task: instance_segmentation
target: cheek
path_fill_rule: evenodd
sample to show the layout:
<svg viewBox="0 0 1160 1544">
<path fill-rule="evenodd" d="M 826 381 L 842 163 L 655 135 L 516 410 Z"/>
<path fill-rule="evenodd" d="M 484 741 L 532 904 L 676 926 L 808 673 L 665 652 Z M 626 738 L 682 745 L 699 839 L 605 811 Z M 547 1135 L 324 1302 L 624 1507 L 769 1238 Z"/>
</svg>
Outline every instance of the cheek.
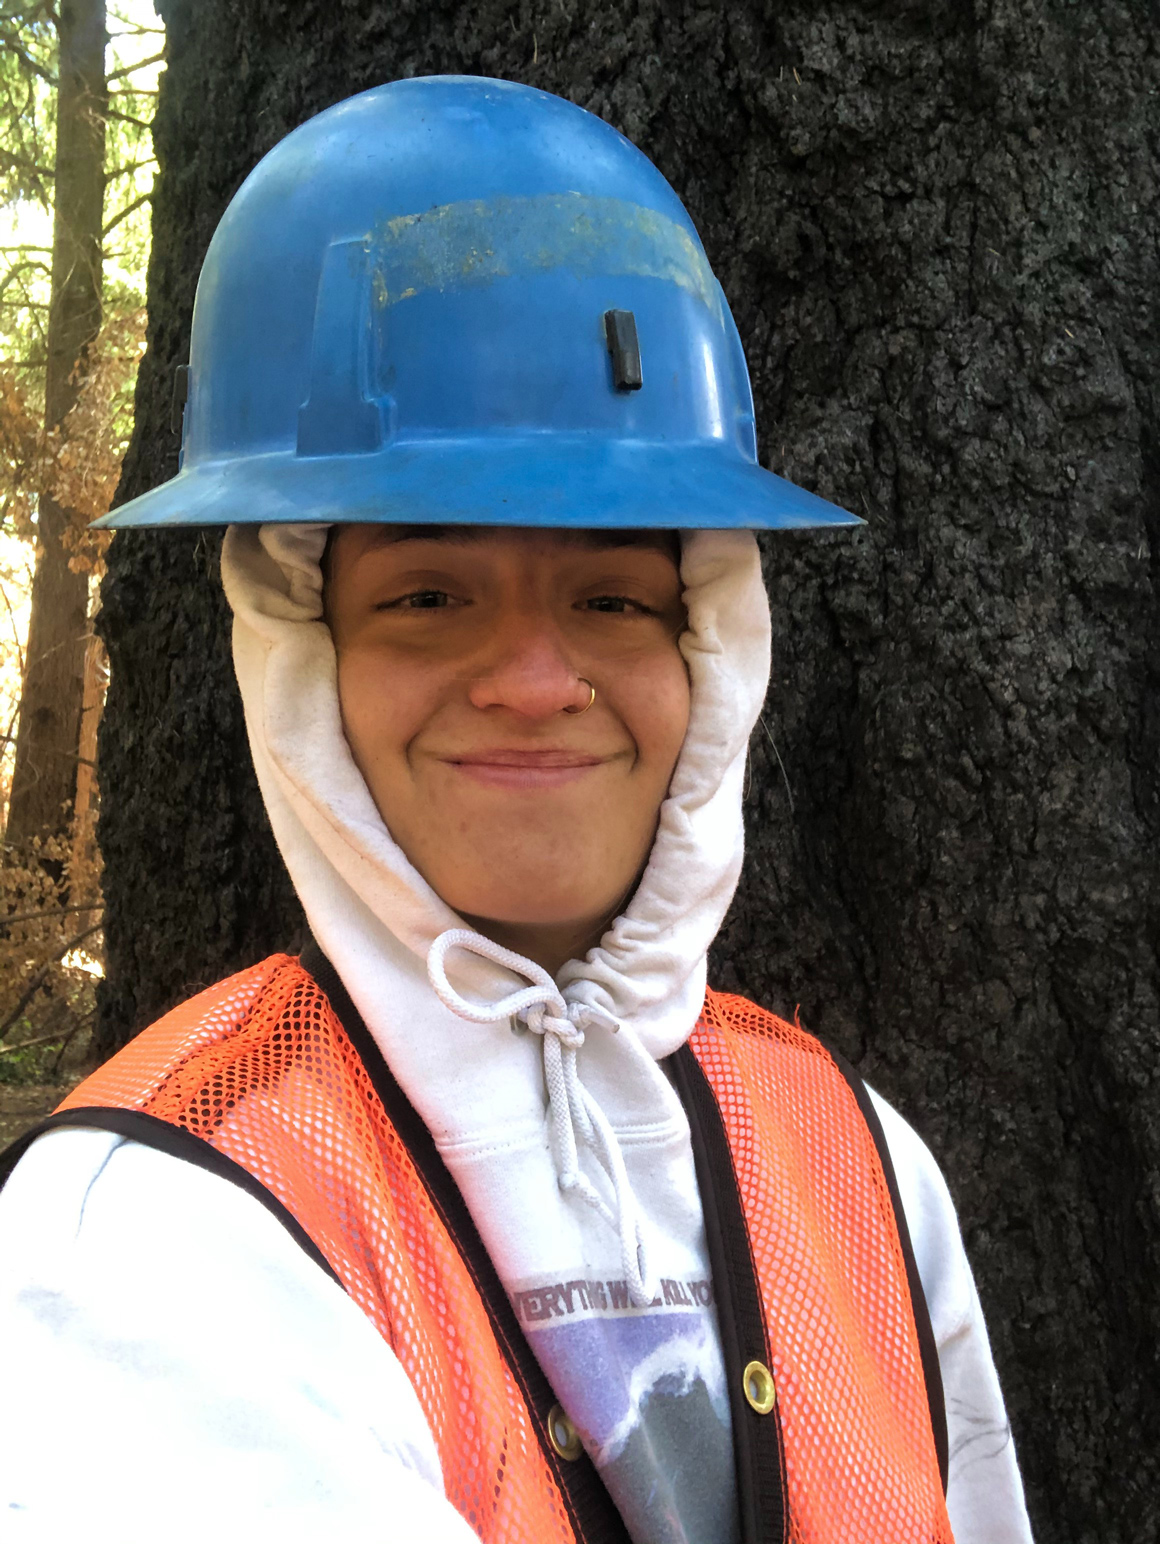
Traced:
<svg viewBox="0 0 1160 1544">
<path fill-rule="evenodd" d="M 621 708 L 622 717 L 637 746 L 640 771 L 647 775 L 650 785 L 655 783 L 663 797 L 687 731 L 690 706 L 690 685 L 683 659 L 675 651 L 645 668 L 634 671 L 630 688 Z"/>
<path fill-rule="evenodd" d="M 423 720 L 422 697 L 378 652 L 354 648 L 339 651 L 337 665 L 338 694 L 344 730 L 357 765 L 368 780 L 405 757 L 406 747 Z"/>
</svg>

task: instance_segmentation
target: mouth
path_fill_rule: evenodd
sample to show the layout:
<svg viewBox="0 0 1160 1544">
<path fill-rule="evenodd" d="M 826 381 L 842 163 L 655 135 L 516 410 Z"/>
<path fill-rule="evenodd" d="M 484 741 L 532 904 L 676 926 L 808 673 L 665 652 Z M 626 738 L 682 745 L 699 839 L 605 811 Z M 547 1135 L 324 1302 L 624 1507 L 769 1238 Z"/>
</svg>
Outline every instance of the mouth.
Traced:
<svg viewBox="0 0 1160 1544">
<path fill-rule="evenodd" d="M 486 786 L 514 789 L 551 789 L 577 781 L 604 763 L 605 758 L 589 753 L 561 748 L 532 750 L 508 748 L 492 748 L 444 756 L 444 762 L 475 782 Z"/>
</svg>

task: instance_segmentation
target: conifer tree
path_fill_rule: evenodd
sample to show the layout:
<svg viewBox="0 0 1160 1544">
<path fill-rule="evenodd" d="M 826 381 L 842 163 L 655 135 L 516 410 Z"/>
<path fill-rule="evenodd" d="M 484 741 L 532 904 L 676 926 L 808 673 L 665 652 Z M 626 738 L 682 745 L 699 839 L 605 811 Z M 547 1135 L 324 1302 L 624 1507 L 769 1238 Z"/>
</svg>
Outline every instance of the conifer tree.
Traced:
<svg viewBox="0 0 1160 1544">
<path fill-rule="evenodd" d="M 58 427 L 75 404 L 90 352 L 100 330 L 106 108 L 104 0 L 59 0 L 56 135 L 53 183 L 54 225 L 50 299 L 45 342 L 45 425 L 49 431 Z M 24 847 L 31 837 L 59 835 L 65 828 L 75 793 L 83 700 L 88 604 L 88 576 L 72 570 L 63 538 L 70 522 L 69 512 L 47 492 L 38 499 L 38 546 L 16 755 L 6 837 L 9 846 Z"/>
<path fill-rule="evenodd" d="M 101 960 L 101 878 L 93 828 L 97 804 L 96 729 L 104 694 L 104 651 L 91 630 L 96 587 L 109 537 L 86 528 L 111 502 L 132 417 L 132 386 L 143 343 L 143 287 L 153 161 L 149 134 L 162 31 L 147 0 L 121 0 L 130 14 L 77 0 L 59 8 L 50 0 L 0 5 L 0 821 L 6 820 L 0 878 L 0 1083 L 43 1081 L 85 1056 L 93 1014 L 93 979 Z M 11 754 L 19 723 L 19 756 Z"/>
</svg>

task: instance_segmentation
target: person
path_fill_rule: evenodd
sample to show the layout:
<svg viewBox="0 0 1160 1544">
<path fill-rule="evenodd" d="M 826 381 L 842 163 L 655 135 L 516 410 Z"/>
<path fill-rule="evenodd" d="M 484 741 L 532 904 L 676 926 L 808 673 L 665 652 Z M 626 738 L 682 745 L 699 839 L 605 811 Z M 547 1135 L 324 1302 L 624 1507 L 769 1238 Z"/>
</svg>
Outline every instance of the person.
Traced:
<svg viewBox="0 0 1160 1544">
<path fill-rule="evenodd" d="M 397 82 L 338 104 L 277 145 L 234 197 L 209 248 L 195 307 L 182 468 L 176 478 L 110 517 L 118 525 L 229 524 L 221 560 L 252 757 L 272 827 L 313 934 L 302 956 L 276 955 L 184 1003 L 133 1040 L 7 1156 L 0 1210 L 4 1385 L 0 1475 L 12 1539 L 287 1536 L 396 1541 L 629 1539 L 637 1544 L 860 1540 L 1008 1544 L 1029 1539 L 1017 1465 L 981 1313 L 946 1185 L 918 1136 L 800 1026 L 706 988 L 706 957 L 740 874 L 746 748 L 768 685 L 770 622 L 754 529 L 856 522 L 757 465 L 751 393 L 736 330 L 688 216 L 655 168 L 613 129 L 561 99 L 505 82 L 450 77 Z"/>
</svg>

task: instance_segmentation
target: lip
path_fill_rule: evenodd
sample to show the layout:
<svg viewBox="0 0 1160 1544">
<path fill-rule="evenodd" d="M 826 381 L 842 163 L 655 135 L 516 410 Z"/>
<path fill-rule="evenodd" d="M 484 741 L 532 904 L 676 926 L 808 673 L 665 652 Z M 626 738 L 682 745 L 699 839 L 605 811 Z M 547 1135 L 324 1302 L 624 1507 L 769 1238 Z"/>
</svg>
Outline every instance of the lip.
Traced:
<svg viewBox="0 0 1160 1544">
<path fill-rule="evenodd" d="M 547 789 L 559 787 L 579 780 L 603 763 L 605 758 L 589 753 L 561 748 L 527 749 L 505 748 L 489 748 L 443 756 L 443 761 L 476 783 L 486 786 L 516 789 Z"/>
</svg>

